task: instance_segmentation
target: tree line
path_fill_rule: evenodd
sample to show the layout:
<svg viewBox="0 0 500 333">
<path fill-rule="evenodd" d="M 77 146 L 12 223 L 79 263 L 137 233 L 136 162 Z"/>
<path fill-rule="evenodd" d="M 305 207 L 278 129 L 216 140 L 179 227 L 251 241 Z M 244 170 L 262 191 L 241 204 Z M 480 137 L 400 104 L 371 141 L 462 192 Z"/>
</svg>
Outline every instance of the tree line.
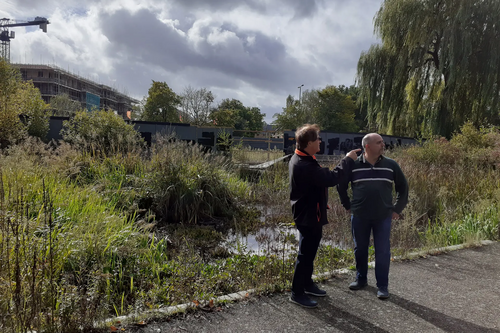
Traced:
<svg viewBox="0 0 500 333">
<path fill-rule="evenodd" d="M 322 89 L 305 90 L 299 101 L 289 95 L 281 113 L 273 115 L 276 129 L 293 129 L 305 123 L 318 123 L 323 130 L 342 132 L 376 131 L 382 134 L 416 137 L 450 136 L 464 124 L 470 122 L 477 128 L 500 124 L 500 4 L 499 0 L 384 0 L 374 19 L 375 32 L 381 41 L 362 53 L 358 62 L 356 84 L 349 87 L 329 85 Z M 261 131 L 264 125 L 264 115 L 259 108 L 246 106 L 238 99 L 224 99 L 216 105 L 213 93 L 205 88 L 196 89 L 188 85 L 181 94 L 176 94 L 165 82 L 153 81 L 147 95 L 133 110 L 133 119 L 150 121 L 181 122 L 204 126 L 210 125 L 235 128 L 237 135 L 253 136 L 252 131 Z M 55 96 L 46 106 L 31 82 L 21 83 L 20 74 L 0 59 L 0 145 L 4 146 L 26 131 L 36 136 L 48 129 L 46 122 L 48 108 L 53 115 L 69 116 L 82 107 L 67 96 Z M 28 116 L 23 124 L 17 121 L 22 112 Z"/>
<path fill-rule="evenodd" d="M 476 128 L 500 125 L 500 17 L 500 0 L 384 0 L 374 19 L 375 32 L 381 41 L 360 54 L 355 84 L 349 87 L 329 85 L 322 89 L 305 90 L 299 101 L 289 94 L 281 113 L 275 114 L 273 124 L 278 129 L 293 129 L 305 123 L 318 123 L 323 130 L 342 132 L 376 131 L 382 134 L 415 137 L 445 136 L 449 138 L 466 123 L 472 123 Z M 161 109 L 166 115 L 178 105 L 190 122 L 201 125 L 209 123 L 241 129 L 262 129 L 263 116 L 258 108 L 247 108 L 238 101 L 225 99 L 216 107 L 212 107 L 214 97 L 209 90 L 188 88 L 177 99 L 165 84 L 154 82 L 145 103 L 143 115 L 156 119 L 159 108 L 155 97 L 158 92 L 164 90 L 163 96 L 171 95 L 170 101 L 175 104 Z M 175 117 L 173 110 L 170 117 Z"/>
<path fill-rule="evenodd" d="M 476 128 L 500 124 L 499 108 L 500 86 L 500 9 L 500 0 L 384 0 L 375 17 L 374 23 L 375 31 L 381 42 L 372 46 L 361 54 L 357 69 L 356 85 L 347 88 L 343 86 L 328 86 L 324 89 L 305 92 L 301 102 L 289 96 L 282 113 L 274 115 L 277 127 L 292 129 L 306 122 L 318 123 L 322 129 L 342 132 L 351 131 L 376 131 L 383 134 L 416 137 L 444 136 L 448 138 L 465 123 L 472 123 Z"/>
<path fill-rule="evenodd" d="M 286 100 L 286 105 L 281 113 L 278 113 L 273 116 L 275 119 L 273 123 L 278 130 L 295 129 L 306 123 L 315 123 L 319 125 L 321 129 L 325 131 L 342 132 L 357 132 L 361 130 L 366 130 L 367 126 L 366 117 L 366 104 L 357 104 L 359 93 L 359 89 L 353 85 L 349 87 L 343 85 L 337 86 L 330 85 L 322 89 L 317 89 L 305 90 L 299 101 L 289 94 Z"/>
<path fill-rule="evenodd" d="M 148 93 L 139 105 L 135 107 L 135 119 L 147 121 L 172 122 L 181 122 L 199 126 L 214 126 L 235 128 L 235 136 L 253 136 L 256 134 L 250 131 L 262 131 L 264 124 L 264 115 L 258 107 L 251 107 L 245 106 L 240 100 L 226 98 L 216 105 L 214 94 L 206 88 L 201 88 L 197 89 L 190 86 L 187 86 L 182 93 L 178 95 L 170 88 L 166 82 L 153 81 Z"/>
</svg>

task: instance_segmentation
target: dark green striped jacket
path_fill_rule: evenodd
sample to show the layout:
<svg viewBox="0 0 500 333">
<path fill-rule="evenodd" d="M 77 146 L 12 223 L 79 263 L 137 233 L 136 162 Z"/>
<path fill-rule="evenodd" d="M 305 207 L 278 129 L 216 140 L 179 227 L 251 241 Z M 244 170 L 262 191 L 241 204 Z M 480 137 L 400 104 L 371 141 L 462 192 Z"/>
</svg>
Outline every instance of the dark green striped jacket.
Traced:
<svg viewBox="0 0 500 333">
<path fill-rule="evenodd" d="M 339 183 L 337 187 L 342 204 L 346 210 L 350 210 L 353 215 L 361 218 L 377 220 L 385 218 L 394 212 L 401 214 L 408 201 L 408 183 L 399 165 L 393 159 L 381 156 L 373 166 L 365 160 L 364 155 L 360 155 L 356 161 L 350 174 L 346 179 L 340 179 Z M 349 197 L 347 192 L 349 184 L 351 182 L 352 194 L 352 201 Z M 393 189 L 395 189 L 396 195 L 396 199 L 394 202 L 393 193 Z"/>
</svg>

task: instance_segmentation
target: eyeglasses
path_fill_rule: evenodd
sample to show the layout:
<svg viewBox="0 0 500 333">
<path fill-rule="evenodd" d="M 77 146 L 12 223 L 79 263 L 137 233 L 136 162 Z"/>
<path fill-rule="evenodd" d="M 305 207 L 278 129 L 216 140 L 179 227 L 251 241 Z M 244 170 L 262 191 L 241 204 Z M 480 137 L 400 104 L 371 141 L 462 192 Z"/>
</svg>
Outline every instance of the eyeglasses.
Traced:
<svg viewBox="0 0 500 333">
<path fill-rule="evenodd" d="M 317 140 L 322 141 L 322 139 L 319 135 L 317 138 Z"/>
</svg>

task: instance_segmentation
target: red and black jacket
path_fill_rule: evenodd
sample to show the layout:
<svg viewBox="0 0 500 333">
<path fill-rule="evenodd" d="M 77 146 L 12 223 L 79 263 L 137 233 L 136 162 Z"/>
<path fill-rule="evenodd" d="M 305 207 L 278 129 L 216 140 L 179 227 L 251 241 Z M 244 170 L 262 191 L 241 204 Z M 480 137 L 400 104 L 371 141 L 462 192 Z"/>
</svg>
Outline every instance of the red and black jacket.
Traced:
<svg viewBox="0 0 500 333">
<path fill-rule="evenodd" d="M 332 170 L 320 166 L 314 157 L 300 150 L 296 150 L 289 163 L 290 198 L 295 224 L 299 226 L 305 226 L 324 225 L 328 223 L 326 214 L 328 198 L 328 187 L 336 186 L 339 182 L 340 177 L 348 177 L 355 162 L 350 158 L 345 158 Z"/>
</svg>

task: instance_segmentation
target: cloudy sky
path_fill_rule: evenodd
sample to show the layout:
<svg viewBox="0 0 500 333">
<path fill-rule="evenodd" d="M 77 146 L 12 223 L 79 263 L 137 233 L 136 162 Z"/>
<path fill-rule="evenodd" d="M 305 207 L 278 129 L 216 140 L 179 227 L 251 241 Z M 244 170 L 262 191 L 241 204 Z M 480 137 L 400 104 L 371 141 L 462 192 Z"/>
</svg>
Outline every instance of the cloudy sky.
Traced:
<svg viewBox="0 0 500 333">
<path fill-rule="evenodd" d="M 11 41 L 11 63 L 53 64 L 80 75 L 111 86 L 140 100 L 146 95 L 152 81 L 164 81 L 179 95 L 186 86 L 210 89 L 219 101 L 224 98 L 237 98 L 247 106 L 258 106 L 266 115 L 265 120 L 270 124 L 273 114 L 281 111 L 289 94 L 298 98 L 299 86 L 304 83 L 303 89 L 322 88 L 329 84 L 338 85 L 350 85 L 354 83 L 357 62 L 361 52 L 377 41 L 373 33 L 373 18 L 383 0 L 114 0 L 0 0 L 0 17 L 27 20 L 40 16 L 48 18 L 51 23 L 46 34 L 36 27 L 13 28 L 17 37 Z"/>
</svg>

